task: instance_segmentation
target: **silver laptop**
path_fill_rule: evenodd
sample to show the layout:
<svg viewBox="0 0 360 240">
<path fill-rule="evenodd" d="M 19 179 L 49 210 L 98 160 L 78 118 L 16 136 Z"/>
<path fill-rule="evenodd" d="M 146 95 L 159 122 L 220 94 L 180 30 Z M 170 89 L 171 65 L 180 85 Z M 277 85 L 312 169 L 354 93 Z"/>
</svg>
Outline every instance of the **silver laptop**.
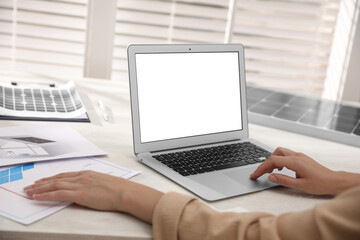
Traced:
<svg viewBox="0 0 360 240">
<path fill-rule="evenodd" d="M 256 180 L 252 180 L 248 177 L 260 164 L 270 156 L 272 149 L 262 144 L 249 139 L 247 112 L 244 60 L 244 50 L 241 44 L 215 44 L 179 45 L 165 44 L 163 45 L 132 45 L 128 47 L 128 55 L 132 116 L 134 151 L 138 160 L 206 200 L 211 201 L 265 189 L 276 186 L 267 180 L 266 175 Z M 291 171 L 285 169 L 283 174 L 294 175 Z"/>
</svg>

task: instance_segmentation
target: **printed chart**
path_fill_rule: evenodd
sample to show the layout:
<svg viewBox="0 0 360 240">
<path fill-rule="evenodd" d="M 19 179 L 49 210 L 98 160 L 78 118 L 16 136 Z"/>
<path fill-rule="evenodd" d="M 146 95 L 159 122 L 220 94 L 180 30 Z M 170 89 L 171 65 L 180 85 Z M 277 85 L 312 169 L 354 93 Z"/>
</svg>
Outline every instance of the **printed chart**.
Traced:
<svg viewBox="0 0 360 240">
<path fill-rule="evenodd" d="M 33 200 L 24 193 L 23 189 L 27 186 L 33 184 L 36 180 L 65 172 L 81 171 L 86 170 L 91 170 L 104 173 L 111 175 L 128 179 L 140 173 L 139 171 L 134 171 L 94 158 L 78 158 L 74 159 L 60 160 L 53 161 L 30 163 L 14 166 L 0 168 L 0 197 L 1 201 L 0 210 L 0 215 L 24 224 L 30 224 L 55 212 L 71 204 L 68 202 L 55 202 L 51 201 L 47 202 L 41 202 Z"/>
<path fill-rule="evenodd" d="M 30 164 L 26 164 L 19 166 L 14 167 L 4 170 L 0 171 L 0 185 L 10 182 L 12 182 L 23 179 L 23 172 L 34 168 L 34 163 L 28 163 Z"/>
<path fill-rule="evenodd" d="M 0 166 L 8 166 L 18 164 L 22 164 L 41 161 L 45 161 L 57 159 L 64 159 L 80 157 L 105 155 L 106 153 L 90 142 L 88 140 L 72 129 L 70 125 L 66 124 L 42 124 L 40 125 L 16 126 L 0 128 Z"/>
</svg>

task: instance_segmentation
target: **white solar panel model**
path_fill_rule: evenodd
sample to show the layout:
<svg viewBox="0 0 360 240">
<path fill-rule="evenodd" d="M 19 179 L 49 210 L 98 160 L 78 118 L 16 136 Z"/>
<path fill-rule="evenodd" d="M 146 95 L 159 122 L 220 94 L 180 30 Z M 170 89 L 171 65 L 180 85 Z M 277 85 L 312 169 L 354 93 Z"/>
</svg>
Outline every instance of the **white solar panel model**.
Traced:
<svg viewBox="0 0 360 240">
<path fill-rule="evenodd" d="M 84 105 L 81 100 L 80 96 L 76 90 L 74 82 L 71 81 L 60 86 L 55 86 L 54 84 L 48 85 L 29 83 L 0 82 L 0 119 L 9 120 L 33 120 L 56 121 L 73 121 L 90 122 Z"/>
<path fill-rule="evenodd" d="M 251 85 L 247 87 L 247 96 L 248 112 L 249 121 L 253 123 L 290 131 L 341 143 L 360 147 L 360 108 L 353 106 L 337 102 L 316 98 L 286 93 Z"/>
</svg>

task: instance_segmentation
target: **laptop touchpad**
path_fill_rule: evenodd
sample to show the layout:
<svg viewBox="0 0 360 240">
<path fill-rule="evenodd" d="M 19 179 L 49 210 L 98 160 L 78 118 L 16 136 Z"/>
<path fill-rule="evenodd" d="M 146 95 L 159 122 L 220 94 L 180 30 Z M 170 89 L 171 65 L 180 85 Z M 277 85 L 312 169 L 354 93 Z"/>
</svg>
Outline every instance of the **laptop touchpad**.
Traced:
<svg viewBox="0 0 360 240">
<path fill-rule="evenodd" d="M 243 169 L 239 169 L 231 171 L 225 172 L 223 174 L 232 179 L 246 186 L 251 188 L 256 187 L 267 187 L 274 186 L 277 184 L 272 183 L 269 181 L 267 179 L 268 174 L 266 174 L 255 180 L 250 179 L 250 174 L 256 169 L 254 168 L 247 168 Z"/>
</svg>

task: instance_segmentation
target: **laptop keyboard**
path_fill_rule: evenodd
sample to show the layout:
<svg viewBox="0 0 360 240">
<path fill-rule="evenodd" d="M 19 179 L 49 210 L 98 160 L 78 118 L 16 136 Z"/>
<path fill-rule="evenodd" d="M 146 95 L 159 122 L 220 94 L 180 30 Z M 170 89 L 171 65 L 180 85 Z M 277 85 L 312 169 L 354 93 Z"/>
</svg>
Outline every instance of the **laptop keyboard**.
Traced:
<svg viewBox="0 0 360 240">
<path fill-rule="evenodd" d="M 244 143 L 239 143 L 191 150 L 166 154 L 154 155 L 153 157 L 165 165 L 171 168 L 183 176 L 187 176 L 192 175 L 219 170 L 252 164 L 253 164 L 265 161 L 271 154 L 271 153 L 249 142 L 242 142 Z"/>
</svg>

